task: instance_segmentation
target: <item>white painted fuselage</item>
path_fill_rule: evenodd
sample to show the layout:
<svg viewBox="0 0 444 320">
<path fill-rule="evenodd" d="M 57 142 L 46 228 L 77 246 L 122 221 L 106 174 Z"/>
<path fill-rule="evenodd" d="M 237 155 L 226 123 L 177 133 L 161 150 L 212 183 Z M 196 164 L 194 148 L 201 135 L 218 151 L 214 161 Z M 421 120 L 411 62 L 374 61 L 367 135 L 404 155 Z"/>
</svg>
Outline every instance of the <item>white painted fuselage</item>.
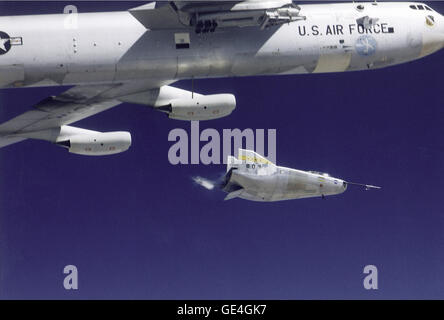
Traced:
<svg viewBox="0 0 444 320">
<path fill-rule="evenodd" d="M 228 155 L 227 162 L 227 173 L 222 186 L 222 190 L 228 193 L 226 200 L 236 198 L 240 198 L 253 201 L 266 202 L 271 202 L 287 200 L 329 196 L 344 193 L 347 188 L 347 184 L 344 180 L 332 177 L 327 174 L 318 172 L 297 170 L 276 165 L 260 155 L 251 150 L 239 149 L 237 158 Z"/>
<path fill-rule="evenodd" d="M 67 23 L 67 14 L 0 17 L 0 31 L 11 39 L 7 46 L 0 42 L 0 87 L 13 87 L 122 83 L 140 80 L 173 82 L 181 79 L 266 75 L 336 72 L 363 70 L 385 67 L 418 59 L 441 49 L 444 43 L 444 17 L 419 3 L 371 3 L 315 4 L 300 5 L 300 14 L 307 19 L 262 30 L 253 27 L 220 29 L 213 33 L 197 34 L 192 30 L 148 30 L 129 12 L 82 13 L 77 16 L 75 25 Z M 190 40 L 189 48 L 176 49 L 175 34 L 189 32 Z M 365 17 L 370 18 L 370 23 L 365 26 L 362 22 Z M 423 10 L 417 8 L 421 5 Z"/>
</svg>

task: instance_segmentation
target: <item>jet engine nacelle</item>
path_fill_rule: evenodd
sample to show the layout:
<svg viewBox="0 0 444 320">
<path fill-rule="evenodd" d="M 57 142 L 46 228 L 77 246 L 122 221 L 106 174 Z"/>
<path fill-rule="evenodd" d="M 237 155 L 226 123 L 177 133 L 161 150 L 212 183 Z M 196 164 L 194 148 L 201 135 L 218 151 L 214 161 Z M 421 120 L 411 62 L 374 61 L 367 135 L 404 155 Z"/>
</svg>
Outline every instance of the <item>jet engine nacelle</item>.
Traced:
<svg viewBox="0 0 444 320">
<path fill-rule="evenodd" d="M 84 133 L 68 137 L 66 140 L 57 141 L 56 144 L 67 148 L 70 153 L 93 156 L 100 156 L 120 153 L 128 150 L 131 145 L 131 134 L 128 132 L 108 132 L 104 133 L 98 132 L 94 132 L 90 133 Z"/>
<path fill-rule="evenodd" d="M 234 95 L 230 94 L 217 94 L 213 95 L 199 95 L 192 98 L 184 98 L 174 99 L 167 105 L 156 108 L 157 110 L 168 113 L 169 118 L 173 119 L 190 121 L 197 120 L 210 120 L 224 117 L 230 115 L 236 107 L 236 100 Z"/>
</svg>

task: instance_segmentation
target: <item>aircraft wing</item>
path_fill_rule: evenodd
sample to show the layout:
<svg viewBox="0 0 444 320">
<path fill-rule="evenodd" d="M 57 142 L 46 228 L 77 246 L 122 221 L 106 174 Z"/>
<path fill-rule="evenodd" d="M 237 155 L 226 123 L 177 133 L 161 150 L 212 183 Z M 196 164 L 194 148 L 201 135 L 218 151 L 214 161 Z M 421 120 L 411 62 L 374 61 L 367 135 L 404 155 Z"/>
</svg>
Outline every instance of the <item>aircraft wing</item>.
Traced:
<svg viewBox="0 0 444 320">
<path fill-rule="evenodd" d="M 60 134 L 60 129 L 65 126 L 109 109 L 122 103 L 118 98 L 152 89 L 158 88 L 164 84 L 144 82 L 137 82 L 124 84 L 77 86 L 70 89 L 57 96 L 53 96 L 46 99 L 35 105 L 33 110 L 24 113 L 0 125 L 0 148 L 29 138 L 38 139 L 55 142 Z M 76 131 L 79 134 L 84 132 Z"/>
<path fill-rule="evenodd" d="M 211 1 L 160 1 L 154 2 L 128 10 L 132 15 L 148 29 L 153 30 L 188 28 L 194 29 L 196 33 L 201 33 L 214 32 L 216 29 L 230 27 L 241 27 L 256 26 L 262 29 L 268 27 L 305 19 L 306 18 L 299 15 L 300 8 L 290 0 L 255 0 L 233 1 L 222 1 L 215 0 Z"/>
</svg>

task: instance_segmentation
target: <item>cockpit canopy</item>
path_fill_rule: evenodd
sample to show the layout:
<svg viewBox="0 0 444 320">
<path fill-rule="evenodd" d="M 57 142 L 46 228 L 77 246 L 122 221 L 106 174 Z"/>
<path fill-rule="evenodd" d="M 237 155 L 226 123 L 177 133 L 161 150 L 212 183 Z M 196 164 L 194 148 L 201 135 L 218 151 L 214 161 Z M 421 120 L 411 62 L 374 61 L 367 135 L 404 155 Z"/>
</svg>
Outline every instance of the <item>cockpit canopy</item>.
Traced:
<svg viewBox="0 0 444 320">
<path fill-rule="evenodd" d="M 317 174 L 325 177 L 329 177 L 331 176 L 327 173 L 320 172 L 316 171 L 308 171 L 313 174 Z"/>
</svg>

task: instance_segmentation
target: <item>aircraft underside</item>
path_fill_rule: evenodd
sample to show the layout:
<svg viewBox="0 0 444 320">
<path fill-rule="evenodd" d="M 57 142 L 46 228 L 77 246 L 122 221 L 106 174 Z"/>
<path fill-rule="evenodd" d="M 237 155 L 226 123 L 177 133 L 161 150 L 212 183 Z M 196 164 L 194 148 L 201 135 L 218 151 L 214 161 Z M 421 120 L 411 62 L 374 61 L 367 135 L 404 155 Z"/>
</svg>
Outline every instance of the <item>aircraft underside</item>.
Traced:
<svg viewBox="0 0 444 320">
<path fill-rule="evenodd" d="M 254 1 L 213 2 L 203 7 L 189 1 L 152 3 L 123 12 L 84 13 L 76 15 L 74 23 L 69 15 L 60 14 L 33 16 L 0 17 L 0 87 L 8 88 L 70 85 L 74 87 L 56 97 L 50 97 L 36 104 L 32 110 L 0 125 L 0 147 L 28 139 L 39 139 L 55 143 L 75 153 L 90 155 L 113 154 L 127 150 L 131 143 L 130 133 L 103 133 L 71 127 L 72 123 L 109 109 L 124 102 L 150 106 L 174 119 L 185 120 L 209 120 L 228 116 L 236 107 L 236 98 L 231 94 L 203 95 L 171 87 L 174 82 L 185 79 L 340 72 L 375 69 L 418 59 L 441 49 L 444 43 L 444 23 L 441 15 L 426 5 L 411 3 L 355 3 L 299 5 L 285 0 L 276 0 L 268 2 Z"/>
</svg>

